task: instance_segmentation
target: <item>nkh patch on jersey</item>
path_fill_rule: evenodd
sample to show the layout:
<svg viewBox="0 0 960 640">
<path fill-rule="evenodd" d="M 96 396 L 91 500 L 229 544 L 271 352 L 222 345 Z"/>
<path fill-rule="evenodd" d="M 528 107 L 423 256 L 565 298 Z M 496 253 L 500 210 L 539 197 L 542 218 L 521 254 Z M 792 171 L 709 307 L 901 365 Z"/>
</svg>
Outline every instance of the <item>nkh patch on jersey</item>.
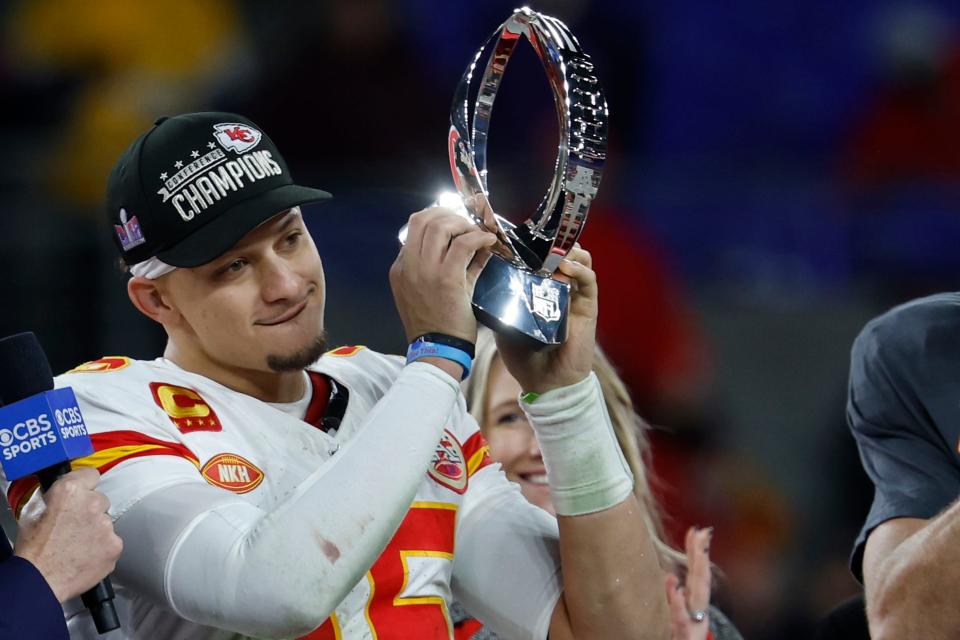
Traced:
<svg viewBox="0 0 960 640">
<path fill-rule="evenodd" d="M 428 470 L 429 476 L 442 485 L 459 494 L 463 494 L 466 489 L 468 476 L 462 448 L 455 436 L 446 428 L 436 448 Z"/>
<path fill-rule="evenodd" d="M 163 382 L 151 382 L 149 385 L 155 401 L 167 414 L 180 432 L 184 434 L 199 431 L 218 432 L 222 430 L 222 425 L 215 411 L 195 390 Z"/>
<path fill-rule="evenodd" d="M 255 489 L 263 480 L 265 474 L 255 465 L 238 454 L 222 453 L 215 456 L 205 463 L 201 470 L 202 475 L 206 481 L 215 486 L 226 489 L 239 494 L 247 493 Z"/>
</svg>

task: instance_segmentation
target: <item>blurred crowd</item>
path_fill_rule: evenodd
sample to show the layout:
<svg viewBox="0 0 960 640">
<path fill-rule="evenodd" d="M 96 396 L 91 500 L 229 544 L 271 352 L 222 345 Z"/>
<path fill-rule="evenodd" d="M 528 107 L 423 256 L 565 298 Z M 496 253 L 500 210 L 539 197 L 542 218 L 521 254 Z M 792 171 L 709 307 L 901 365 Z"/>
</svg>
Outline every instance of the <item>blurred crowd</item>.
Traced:
<svg viewBox="0 0 960 640">
<path fill-rule="evenodd" d="M 566 21 L 596 64 L 611 108 L 610 162 L 582 242 L 593 254 L 601 286 L 600 338 L 643 414 L 653 425 L 653 465 L 675 543 L 690 525 L 715 526 L 712 556 L 721 570 L 716 597 L 747 638 L 806 638 L 817 619 L 859 588 L 846 567 L 848 555 L 872 494 L 843 419 L 848 352 L 863 322 L 900 301 L 933 291 L 953 289 L 960 267 L 960 6 L 947 1 L 742 3 L 548 0 L 531 6 Z M 31 329 L 41 338 L 56 372 L 103 355 L 155 356 L 164 336 L 129 306 L 100 209 L 106 174 L 122 147 L 161 115 L 208 109 L 243 112 L 270 132 L 300 182 L 330 190 L 336 199 L 306 212 L 328 275 L 330 341 L 401 352 L 404 342 L 385 276 L 396 250 L 396 232 L 408 216 L 450 188 L 445 138 L 453 90 L 476 49 L 514 7 L 511 2 L 453 3 L 432 0 L 287 2 L 152 0 L 30 0 L 0 4 L 0 131 L 6 160 L 0 173 L 0 290 L 8 311 L 0 319 L 0 335 Z M 491 197 L 494 207 L 521 219 L 536 206 L 551 174 L 558 131 L 551 96 L 532 52 L 518 52 L 498 97 L 491 137 Z"/>
</svg>

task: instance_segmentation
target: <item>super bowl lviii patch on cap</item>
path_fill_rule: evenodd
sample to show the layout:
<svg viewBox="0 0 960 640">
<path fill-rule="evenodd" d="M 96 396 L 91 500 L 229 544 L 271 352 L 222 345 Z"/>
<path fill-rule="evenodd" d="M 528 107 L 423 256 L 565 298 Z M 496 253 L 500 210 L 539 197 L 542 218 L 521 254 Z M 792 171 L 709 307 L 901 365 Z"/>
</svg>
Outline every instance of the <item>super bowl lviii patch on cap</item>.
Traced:
<svg viewBox="0 0 960 640">
<path fill-rule="evenodd" d="M 129 217 L 125 209 L 121 208 L 119 218 L 121 224 L 113 225 L 123 251 L 129 251 L 135 247 L 143 244 L 145 240 L 139 226 L 136 216 Z"/>
<path fill-rule="evenodd" d="M 131 265 L 155 256 L 168 264 L 179 267 L 200 266 L 220 256 L 251 230 L 268 219 L 295 206 L 330 199 L 330 194 L 322 190 L 296 185 L 283 158 L 269 137 L 251 121 L 237 114 L 204 112 L 159 119 L 152 128 L 136 139 L 120 157 L 110 174 L 107 190 L 107 215 L 114 231 L 114 239 L 125 262 Z"/>
</svg>

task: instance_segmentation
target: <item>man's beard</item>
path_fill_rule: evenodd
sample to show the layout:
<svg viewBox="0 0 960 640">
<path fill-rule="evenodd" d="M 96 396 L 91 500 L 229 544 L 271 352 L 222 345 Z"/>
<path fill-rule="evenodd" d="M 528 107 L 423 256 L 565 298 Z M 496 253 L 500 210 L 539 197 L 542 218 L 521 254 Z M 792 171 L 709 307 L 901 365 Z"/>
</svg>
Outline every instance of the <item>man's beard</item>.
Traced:
<svg viewBox="0 0 960 640">
<path fill-rule="evenodd" d="M 327 350 L 326 334 L 322 331 L 319 335 L 314 338 L 308 345 L 290 354 L 283 355 L 273 354 L 268 354 L 266 359 L 267 367 L 276 372 L 287 372 L 303 370 L 322 356 Z"/>
</svg>

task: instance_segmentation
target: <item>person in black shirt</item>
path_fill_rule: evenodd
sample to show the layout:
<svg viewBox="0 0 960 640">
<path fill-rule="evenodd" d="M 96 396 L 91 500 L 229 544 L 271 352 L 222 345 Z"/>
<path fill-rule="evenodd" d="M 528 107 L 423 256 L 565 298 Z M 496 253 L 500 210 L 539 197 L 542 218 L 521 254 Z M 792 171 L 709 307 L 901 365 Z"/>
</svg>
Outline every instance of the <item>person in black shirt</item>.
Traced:
<svg viewBox="0 0 960 640">
<path fill-rule="evenodd" d="M 851 569 L 865 587 L 868 620 L 873 638 L 953 638 L 960 627 L 960 610 L 954 605 L 960 578 L 960 450 L 960 293 L 947 293 L 916 300 L 896 308 L 869 322 L 853 344 L 847 415 L 865 470 L 875 486 L 875 498 L 851 557 Z"/>
</svg>

